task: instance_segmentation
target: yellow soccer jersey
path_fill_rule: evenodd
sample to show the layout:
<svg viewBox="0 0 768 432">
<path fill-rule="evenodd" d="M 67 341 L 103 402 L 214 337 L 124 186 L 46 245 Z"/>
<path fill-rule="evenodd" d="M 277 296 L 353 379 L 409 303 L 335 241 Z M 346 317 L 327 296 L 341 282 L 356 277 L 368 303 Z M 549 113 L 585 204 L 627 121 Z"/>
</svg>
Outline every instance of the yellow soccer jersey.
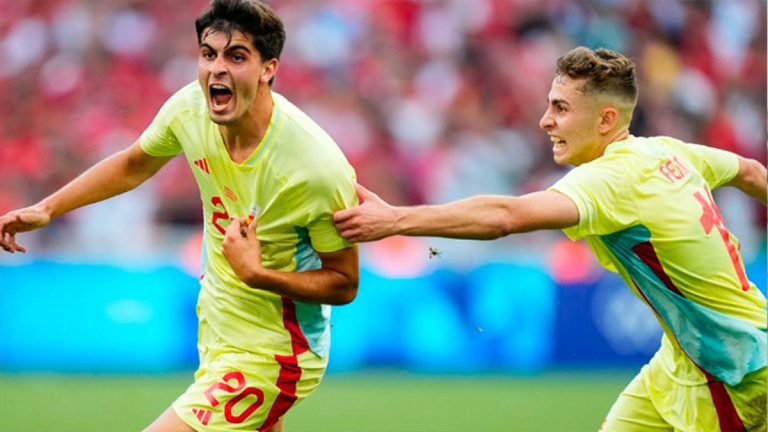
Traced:
<svg viewBox="0 0 768 432">
<path fill-rule="evenodd" d="M 683 380 L 701 382 L 705 379 L 697 366 L 730 385 L 740 382 L 743 375 L 766 366 L 766 298 L 746 277 L 737 239 L 728 231 L 712 198 L 711 190 L 730 181 L 738 173 L 738 159 L 734 154 L 698 145 L 687 144 L 668 137 L 643 138 L 630 136 L 627 140 L 609 145 L 602 157 L 574 169 L 551 188 L 568 196 L 577 206 L 580 216 L 579 224 L 563 231 L 573 240 L 585 238 L 600 262 L 612 271 L 618 271 L 639 297 L 652 308 L 669 338 L 674 342 L 676 355 L 664 366 L 669 373 Z"/>
<path fill-rule="evenodd" d="M 321 263 L 316 252 L 333 252 L 350 246 L 337 232 L 332 222 L 333 212 L 356 204 L 355 173 L 334 141 L 305 114 L 279 94 L 273 93 L 274 107 L 269 127 L 255 152 L 241 164 L 234 163 L 229 156 L 217 125 L 210 120 L 204 95 L 196 81 L 186 86 L 169 99 L 140 138 L 141 148 L 151 156 L 171 156 L 184 152 L 199 187 L 204 213 L 203 273 L 197 311 L 221 338 L 233 347 L 251 352 L 291 354 L 293 344 L 304 345 L 323 358 L 329 351 L 330 307 L 292 301 L 270 292 L 248 287 L 237 278 L 221 252 L 224 233 L 231 218 L 247 216 L 258 208 L 258 236 L 261 242 L 263 266 L 280 271 L 303 271 L 320 268 Z"/>
</svg>

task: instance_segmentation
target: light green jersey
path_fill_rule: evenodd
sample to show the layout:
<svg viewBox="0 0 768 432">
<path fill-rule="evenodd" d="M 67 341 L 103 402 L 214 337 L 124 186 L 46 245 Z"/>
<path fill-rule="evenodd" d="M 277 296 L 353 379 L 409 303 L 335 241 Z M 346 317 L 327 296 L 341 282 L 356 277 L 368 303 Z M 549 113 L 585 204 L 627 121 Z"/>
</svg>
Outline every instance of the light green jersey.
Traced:
<svg viewBox="0 0 768 432">
<path fill-rule="evenodd" d="M 234 273 L 222 253 L 222 240 L 230 219 L 258 213 L 258 235 L 262 249 L 262 263 L 266 268 L 289 272 L 321 268 L 318 253 L 333 252 L 351 246 L 337 232 L 332 222 L 332 212 L 356 205 L 355 173 L 334 141 L 305 114 L 279 94 L 273 93 L 274 108 L 269 126 L 259 146 L 247 160 L 240 164 L 234 163 L 229 156 L 217 125 L 210 120 L 204 94 L 196 82 L 186 86 L 169 99 L 140 138 L 140 145 L 147 154 L 160 157 L 184 153 L 198 185 L 203 206 L 204 222 L 203 274 L 197 312 L 225 342 L 233 347 L 251 352 L 291 354 L 293 343 L 307 344 L 312 351 L 324 358 L 329 351 L 330 307 L 292 301 L 269 292 L 246 286 Z"/>
<path fill-rule="evenodd" d="M 699 145 L 687 144 L 669 137 L 644 138 L 631 136 L 626 140 L 609 145 L 602 157 L 574 169 L 551 188 L 568 196 L 577 206 L 580 218 L 578 225 L 565 229 L 565 233 L 574 240 L 584 238 L 601 263 L 611 271 L 618 271 L 639 297 L 651 307 L 674 346 L 676 354 L 665 367 L 669 373 L 686 380 L 701 381 L 704 377 L 697 367 L 731 385 L 740 382 L 743 375 L 766 366 L 766 299 L 746 275 L 737 239 L 728 231 L 710 191 L 728 182 L 738 173 L 738 160 L 735 154 Z"/>
</svg>

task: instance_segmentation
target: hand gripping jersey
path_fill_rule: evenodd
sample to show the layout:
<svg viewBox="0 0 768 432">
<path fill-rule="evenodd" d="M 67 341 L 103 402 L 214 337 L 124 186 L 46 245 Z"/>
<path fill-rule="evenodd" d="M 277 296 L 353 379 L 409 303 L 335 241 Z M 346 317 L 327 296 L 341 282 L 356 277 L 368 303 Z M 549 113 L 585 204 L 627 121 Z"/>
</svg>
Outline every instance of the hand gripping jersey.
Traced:
<svg viewBox="0 0 768 432">
<path fill-rule="evenodd" d="M 246 286 L 232 271 L 221 251 L 224 232 L 231 218 L 258 214 L 258 236 L 261 242 L 263 266 L 280 271 L 303 271 L 320 268 L 321 263 L 316 252 L 333 252 L 350 246 L 337 232 L 332 222 L 333 212 L 356 204 L 354 171 L 332 139 L 306 115 L 280 95 L 273 92 L 274 108 L 269 126 L 259 146 L 249 158 L 240 165 L 230 159 L 217 125 L 210 120 L 204 95 L 196 82 L 186 86 L 168 100 L 140 139 L 141 148 L 151 156 L 172 156 L 183 152 L 198 184 L 205 218 L 202 263 L 203 273 L 197 310 L 218 337 L 234 348 L 257 353 L 291 355 L 309 350 L 324 358 L 329 350 L 330 306 L 306 304 Z"/>
<path fill-rule="evenodd" d="M 706 382 L 706 373 L 729 385 L 737 385 L 746 374 L 766 367 L 766 298 L 746 277 L 737 239 L 728 231 L 710 191 L 730 181 L 738 172 L 738 158 L 730 153 L 698 145 L 687 144 L 668 137 L 643 138 L 631 136 L 626 140 L 609 145 L 602 157 L 574 169 L 551 188 L 568 196 L 578 207 L 580 217 L 579 224 L 563 231 L 573 240 L 585 238 L 602 265 L 613 271 L 617 271 L 641 299 L 650 306 L 672 343 L 674 354 L 664 360 L 663 367 L 668 374 L 686 382 Z"/>
</svg>

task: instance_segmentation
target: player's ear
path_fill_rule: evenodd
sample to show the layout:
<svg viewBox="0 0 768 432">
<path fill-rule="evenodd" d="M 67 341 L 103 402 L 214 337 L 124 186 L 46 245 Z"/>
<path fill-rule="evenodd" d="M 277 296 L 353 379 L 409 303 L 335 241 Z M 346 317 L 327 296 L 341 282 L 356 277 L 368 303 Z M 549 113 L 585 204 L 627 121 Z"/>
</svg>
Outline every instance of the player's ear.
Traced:
<svg viewBox="0 0 768 432">
<path fill-rule="evenodd" d="M 600 122 L 598 126 L 599 133 L 606 133 L 612 130 L 616 127 L 619 120 L 619 113 L 617 109 L 611 106 L 607 106 L 602 109 L 601 113 Z"/>
<path fill-rule="evenodd" d="M 279 65 L 279 61 L 273 58 L 263 63 L 260 81 L 264 83 L 270 83 L 274 78 L 277 72 Z"/>
</svg>

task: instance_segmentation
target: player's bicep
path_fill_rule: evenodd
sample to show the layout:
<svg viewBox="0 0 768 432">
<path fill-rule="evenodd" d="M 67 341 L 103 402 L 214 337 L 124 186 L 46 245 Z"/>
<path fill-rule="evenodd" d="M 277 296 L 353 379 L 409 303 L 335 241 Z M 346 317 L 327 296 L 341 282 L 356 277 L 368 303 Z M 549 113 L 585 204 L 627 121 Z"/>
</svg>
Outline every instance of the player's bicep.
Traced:
<svg viewBox="0 0 768 432">
<path fill-rule="evenodd" d="M 125 159 L 125 166 L 128 173 L 131 177 L 141 182 L 151 177 L 170 161 L 175 156 L 164 156 L 160 157 L 151 155 L 145 152 L 138 141 L 124 151 Z"/>
<path fill-rule="evenodd" d="M 768 175 L 765 167 L 759 162 L 755 160 L 738 156 L 739 167 L 737 175 L 724 185 L 735 187 L 752 197 L 758 200 L 765 205 L 768 192 Z"/>
<path fill-rule="evenodd" d="M 519 198 L 521 204 L 520 211 L 518 216 L 522 225 L 520 231 L 528 231 L 542 229 L 560 229 L 570 227 L 578 224 L 579 220 L 579 212 L 577 207 L 573 201 L 564 194 L 551 190 L 547 190 L 524 195 Z"/>
</svg>

